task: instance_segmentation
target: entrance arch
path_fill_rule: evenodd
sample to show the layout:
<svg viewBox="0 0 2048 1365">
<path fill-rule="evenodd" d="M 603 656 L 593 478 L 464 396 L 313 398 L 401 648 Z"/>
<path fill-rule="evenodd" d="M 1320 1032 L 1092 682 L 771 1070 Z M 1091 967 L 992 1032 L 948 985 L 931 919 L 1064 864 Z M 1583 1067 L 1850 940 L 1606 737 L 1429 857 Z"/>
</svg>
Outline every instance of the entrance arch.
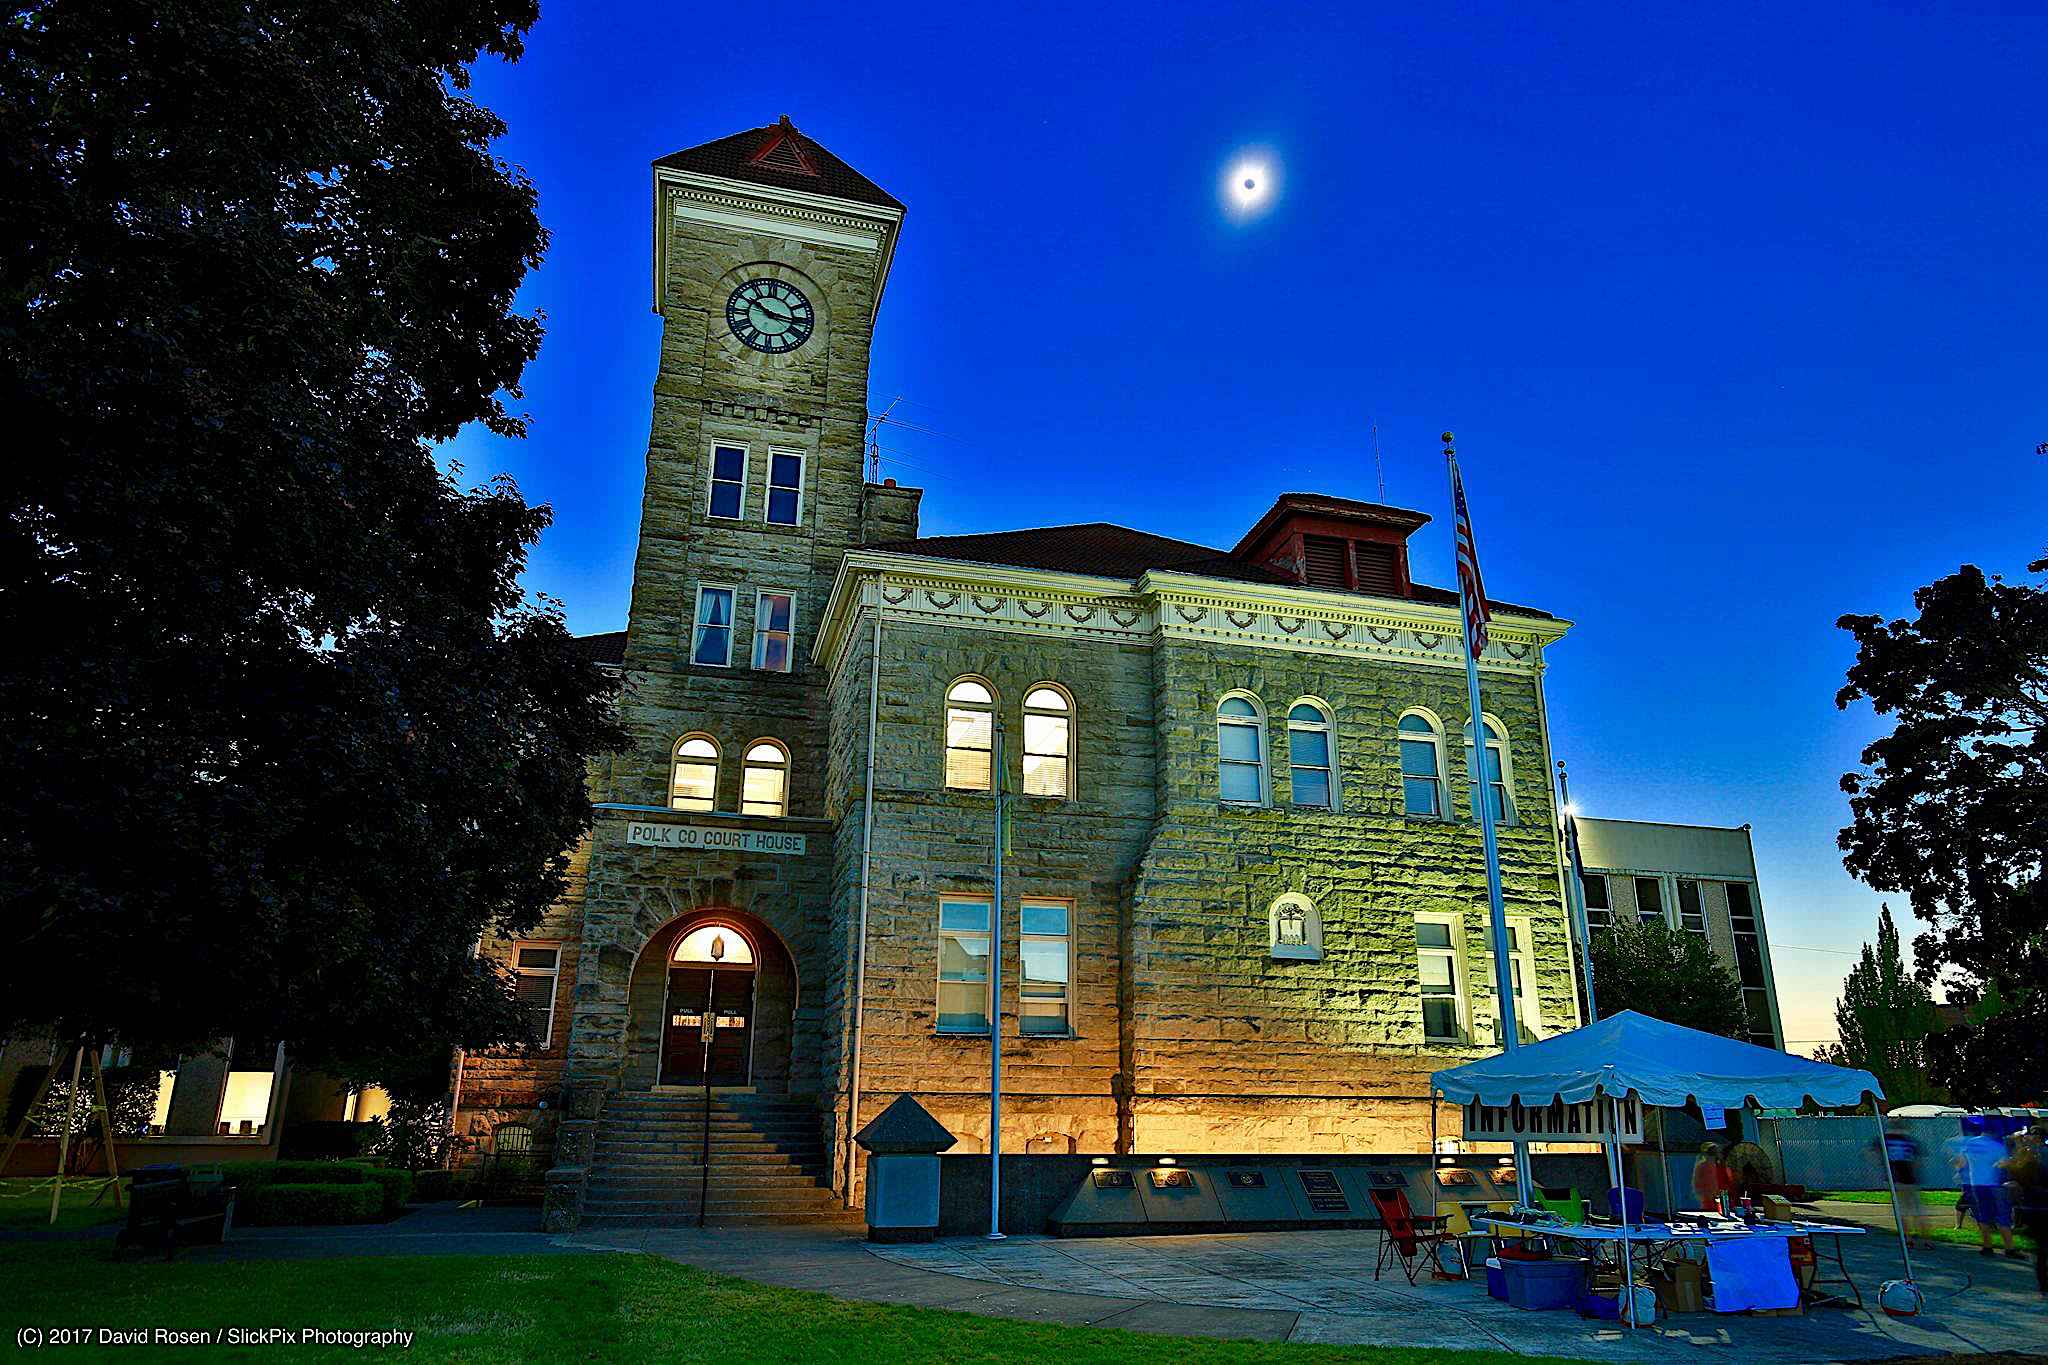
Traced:
<svg viewBox="0 0 2048 1365">
<path fill-rule="evenodd" d="M 682 917 L 658 931 L 645 946 L 632 970 L 625 1079 L 627 1090 L 701 1086 L 750 1087 L 765 1093 L 787 1093 L 796 986 L 792 957 L 775 932 L 751 914 L 726 908 L 708 908 Z"/>
</svg>

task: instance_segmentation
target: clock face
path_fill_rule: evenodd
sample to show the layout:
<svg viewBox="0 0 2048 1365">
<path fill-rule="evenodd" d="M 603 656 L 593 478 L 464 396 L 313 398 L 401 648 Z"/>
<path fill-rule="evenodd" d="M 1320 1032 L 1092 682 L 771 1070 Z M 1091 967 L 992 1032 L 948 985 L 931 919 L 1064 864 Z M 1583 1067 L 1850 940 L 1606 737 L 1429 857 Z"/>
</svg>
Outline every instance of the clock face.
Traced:
<svg viewBox="0 0 2048 1365">
<path fill-rule="evenodd" d="M 759 278 L 742 283 L 730 296 L 726 310 L 728 324 L 736 338 L 752 349 L 770 354 L 788 352 L 803 344 L 812 334 L 816 318 L 809 300 L 795 287 L 779 279 Z"/>
</svg>

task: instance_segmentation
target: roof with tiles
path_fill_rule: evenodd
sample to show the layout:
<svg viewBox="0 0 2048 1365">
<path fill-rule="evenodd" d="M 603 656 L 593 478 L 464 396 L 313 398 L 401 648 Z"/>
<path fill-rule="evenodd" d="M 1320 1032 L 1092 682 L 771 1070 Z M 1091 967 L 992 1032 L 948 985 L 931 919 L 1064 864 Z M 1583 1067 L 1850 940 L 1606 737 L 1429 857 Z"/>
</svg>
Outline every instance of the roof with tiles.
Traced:
<svg viewBox="0 0 2048 1365">
<path fill-rule="evenodd" d="M 653 163 L 655 167 L 673 169 L 830 197 L 903 211 L 903 204 L 807 135 L 800 133 L 785 114 L 778 123 L 738 133 L 664 156 Z"/>
</svg>

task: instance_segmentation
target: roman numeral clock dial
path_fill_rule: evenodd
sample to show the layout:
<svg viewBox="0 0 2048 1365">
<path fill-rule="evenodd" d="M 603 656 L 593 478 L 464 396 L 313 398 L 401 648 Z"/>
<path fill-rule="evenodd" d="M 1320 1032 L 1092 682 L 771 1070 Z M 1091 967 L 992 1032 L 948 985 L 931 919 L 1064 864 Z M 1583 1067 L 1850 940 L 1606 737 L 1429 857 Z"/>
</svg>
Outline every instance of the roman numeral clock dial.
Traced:
<svg viewBox="0 0 2048 1365">
<path fill-rule="evenodd" d="M 803 344 L 811 335 L 816 321 L 809 299 L 793 285 L 779 279 L 758 278 L 742 283 L 730 296 L 726 310 L 728 325 L 736 339 L 752 349 L 769 354 L 786 353 Z"/>
</svg>

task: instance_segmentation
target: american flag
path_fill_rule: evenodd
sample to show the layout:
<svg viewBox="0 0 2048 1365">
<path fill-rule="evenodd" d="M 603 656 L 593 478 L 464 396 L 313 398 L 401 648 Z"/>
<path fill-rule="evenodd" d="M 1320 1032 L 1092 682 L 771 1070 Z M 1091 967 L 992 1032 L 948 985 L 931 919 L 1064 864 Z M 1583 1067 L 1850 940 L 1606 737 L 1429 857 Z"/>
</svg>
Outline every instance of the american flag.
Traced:
<svg viewBox="0 0 2048 1365">
<path fill-rule="evenodd" d="M 1476 660 L 1480 657 L 1487 643 L 1487 625 L 1490 615 L 1476 554 L 1476 546 L 1461 478 L 1454 461 L 1451 469 L 1454 495 L 1457 573 L 1465 608 L 1465 633 L 1471 657 Z"/>
</svg>

